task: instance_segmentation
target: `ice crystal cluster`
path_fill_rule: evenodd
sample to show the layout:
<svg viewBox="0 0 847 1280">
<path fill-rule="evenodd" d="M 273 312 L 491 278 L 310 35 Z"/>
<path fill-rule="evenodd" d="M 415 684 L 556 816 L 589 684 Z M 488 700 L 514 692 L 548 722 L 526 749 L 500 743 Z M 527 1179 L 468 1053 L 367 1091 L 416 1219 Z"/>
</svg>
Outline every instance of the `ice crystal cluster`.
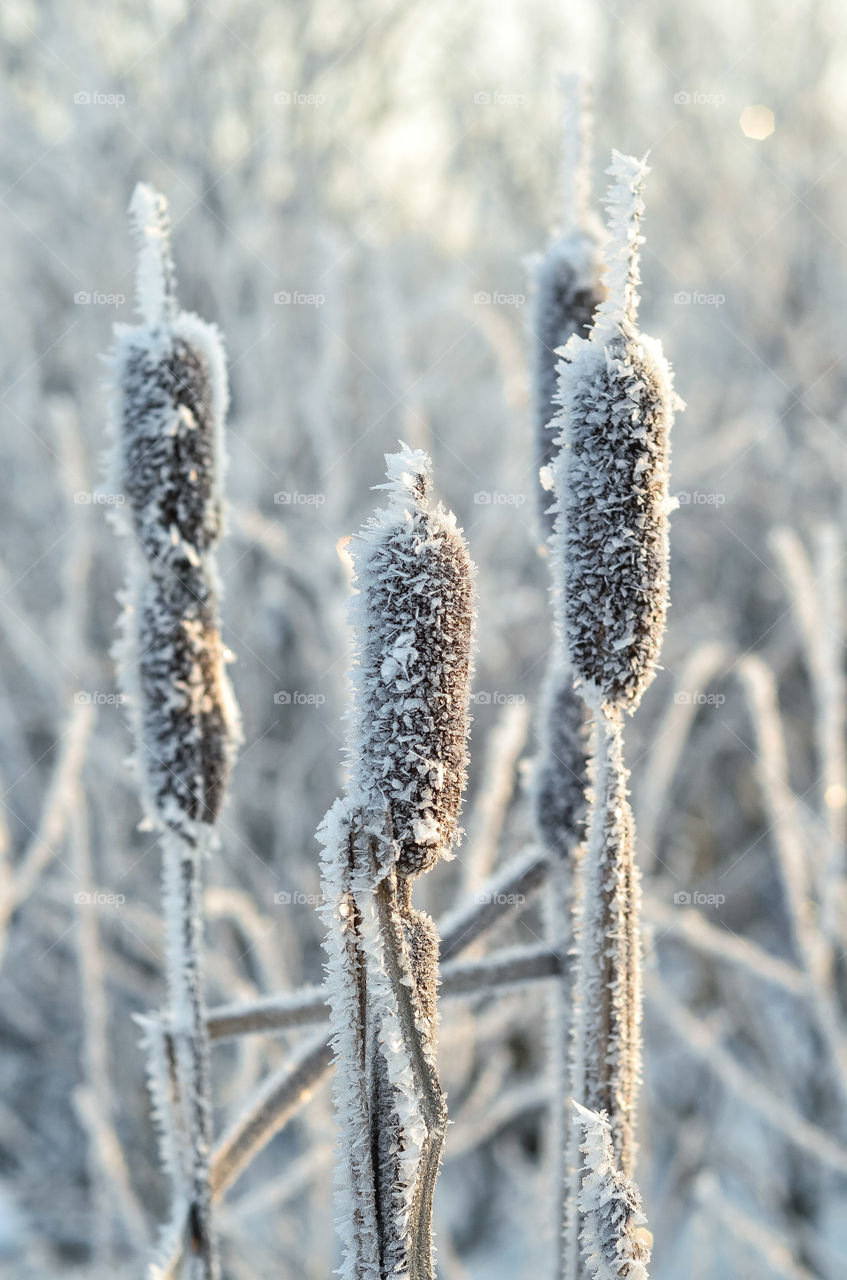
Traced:
<svg viewBox="0 0 847 1280">
<path fill-rule="evenodd" d="M 578 1129 L 586 1171 L 578 1203 L 584 1219 L 581 1237 L 587 1271 L 592 1280 L 647 1280 L 647 1264 L 650 1258 L 649 1246 L 639 1230 L 645 1222 L 637 1188 L 615 1165 L 608 1123 L 606 1116 L 576 1105 L 574 1123 Z"/>
<path fill-rule="evenodd" d="M 644 336 L 637 329 L 639 223 L 643 211 L 642 186 L 647 169 L 645 163 L 613 151 L 612 182 L 607 199 L 610 233 L 606 282 L 609 294 L 599 306 L 590 338 L 571 337 L 559 366 L 559 452 L 554 466 L 558 516 L 555 553 L 560 621 L 571 664 L 590 701 L 633 710 L 654 674 L 668 607 L 669 565 L 668 516 L 673 506 L 668 493 L 669 434 L 678 400 L 673 391 L 671 371 L 658 342 Z"/>
<path fill-rule="evenodd" d="M 552 422 L 556 411 L 557 367 L 556 351 L 574 335 L 586 335 L 605 292 L 600 281 L 602 228 L 588 209 L 591 120 L 585 85 L 579 76 L 562 77 L 565 118 L 562 173 L 564 192 L 562 226 L 538 261 L 534 274 L 534 309 L 533 326 L 534 348 L 533 408 L 535 425 L 536 465 L 540 479 L 539 514 L 545 538 L 554 531 L 552 467 L 558 448 Z"/>
<path fill-rule="evenodd" d="M 472 569 L 466 546 L 453 514 L 431 501 L 431 463 L 425 453 L 404 448 L 402 452 L 387 456 L 387 504 L 364 528 L 355 555 L 357 594 L 352 609 L 355 634 L 354 699 L 350 751 L 353 787 L 365 808 L 388 809 L 399 854 L 398 871 L 410 877 L 432 866 L 440 856 L 448 856 L 457 837 L 461 798 L 466 779 L 469 691 L 474 614 Z"/>
<path fill-rule="evenodd" d="M 176 308 L 164 202 L 146 186 L 138 187 L 130 210 L 140 244 L 139 283 L 142 323 L 118 328 L 113 360 L 116 391 L 116 482 L 125 493 L 132 546 L 119 661 L 133 717 L 137 760 L 147 815 L 156 824 L 191 836 L 196 823 L 212 824 L 220 810 L 238 736 L 238 720 L 228 681 L 217 616 L 217 577 L 213 554 L 222 530 L 223 423 L 228 402 L 221 341 L 214 327 Z"/>
</svg>

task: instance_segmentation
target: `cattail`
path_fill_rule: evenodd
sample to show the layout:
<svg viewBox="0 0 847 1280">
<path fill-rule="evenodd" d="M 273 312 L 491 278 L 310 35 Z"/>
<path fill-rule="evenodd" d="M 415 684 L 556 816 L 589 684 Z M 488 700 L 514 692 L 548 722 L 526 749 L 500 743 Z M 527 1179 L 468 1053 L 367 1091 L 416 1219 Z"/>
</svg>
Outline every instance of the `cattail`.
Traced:
<svg viewBox="0 0 847 1280">
<path fill-rule="evenodd" d="M 593 715 L 590 830 L 579 868 L 576 910 L 577 962 L 573 989 L 571 1101 L 605 1123 L 603 1137 L 621 1184 L 607 1182 L 608 1204 L 589 1203 L 598 1176 L 575 1132 L 569 1147 L 563 1271 L 568 1280 L 581 1278 L 580 1241 L 589 1275 L 645 1275 L 642 1254 L 632 1245 L 629 1194 L 635 1159 L 635 1114 L 641 1063 L 641 954 L 639 874 L 634 862 L 634 835 L 623 756 L 623 714 L 634 710 L 654 673 L 665 625 L 669 576 L 668 515 L 673 506 L 668 495 L 668 435 L 678 402 L 660 345 L 637 332 L 638 247 L 645 163 L 613 152 L 609 195 L 608 296 L 599 306 L 589 339 L 570 338 L 559 368 L 560 450 L 555 463 L 557 519 L 553 544 L 558 628 L 582 696 Z M 586 1130 L 586 1141 L 597 1156 L 596 1143 Z M 616 1257 L 623 1264 L 616 1272 L 608 1263 Z"/>
<path fill-rule="evenodd" d="M 586 84 L 579 76 L 561 77 L 565 108 L 562 225 L 537 267 L 535 281 L 535 339 L 534 400 L 536 461 L 539 477 L 540 521 L 545 538 L 554 534 L 555 509 L 551 490 L 555 459 L 560 446 L 556 424 L 557 350 L 575 334 L 585 334 L 605 293 L 600 282 L 602 227 L 590 209 L 591 118 Z M 546 934 L 551 947 L 565 957 L 573 943 L 573 902 L 586 802 L 587 723 L 585 706 L 577 693 L 561 641 L 557 639 L 551 652 L 543 692 L 539 727 L 540 749 L 533 776 L 534 819 L 540 842 L 551 860 L 550 889 L 546 899 Z M 567 1110 L 567 1077 L 571 1028 L 572 976 L 567 966 L 556 983 L 549 1033 L 554 1105 L 548 1134 L 555 1213 L 560 1228 L 567 1210 L 564 1154 L 570 1129 Z"/>
<path fill-rule="evenodd" d="M 221 342 L 215 328 L 177 309 L 165 201 L 143 184 L 134 193 L 130 211 L 139 244 L 138 291 L 142 323 L 118 329 L 114 357 L 117 480 L 128 502 L 123 531 L 131 535 L 130 570 L 118 654 L 123 688 L 128 696 L 142 799 L 148 824 L 163 833 L 164 897 L 170 1006 L 165 1018 L 172 1055 L 172 1080 L 158 1080 L 152 1093 L 161 1124 L 174 1128 L 163 1140 L 175 1182 L 174 1232 L 184 1232 L 193 1277 L 212 1280 L 220 1274 L 211 1216 L 208 1159 L 211 1136 L 208 1051 L 203 990 L 201 860 L 213 842 L 213 826 L 221 809 L 239 735 L 238 715 L 225 671 L 225 653 L 219 633 L 214 552 L 222 530 L 223 421 L 228 402 Z M 151 1073 L 155 1076 L 162 1054 L 151 1058 Z"/>
<path fill-rule="evenodd" d="M 554 532 L 552 467 L 558 448 L 552 423 L 556 410 L 557 365 L 556 352 L 574 334 L 585 335 L 604 294 L 600 279 L 602 227 L 589 210 L 591 148 L 591 117 L 586 84 L 579 76 L 562 76 L 565 115 L 562 166 L 562 224 L 535 268 L 534 289 L 534 358 L 533 399 L 535 426 L 536 469 L 539 476 L 539 517 L 545 538 Z"/>
<path fill-rule="evenodd" d="M 473 569 L 454 517 L 430 502 L 431 468 L 427 455 L 404 448 L 402 453 L 387 456 L 389 505 L 367 524 L 356 559 L 354 705 L 348 751 L 351 758 L 349 797 L 335 804 L 320 828 L 328 955 L 327 984 L 336 1059 L 335 1106 L 343 1128 L 337 1179 L 338 1225 L 344 1245 L 344 1280 L 432 1279 L 431 1205 L 448 1118 L 436 1064 L 438 934 L 431 918 L 411 905 L 412 880 L 452 850 L 465 780 L 473 618 Z"/>
<path fill-rule="evenodd" d="M 114 359 L 118 434 L 116 456 L 119 483 L 127 499 L 133 543 L 119 660 L 130 703 L 136 740 L 136 757 L 147 815 L 153 825 L 180 831 L 188 840 L 196 839 L 195 823 L 213 824 L 220 809 L 239 734 L 238 717 L 225 671 L 225 657 L 217 622 L 217 573 L 212 554 L 222 532 L 223 423 L 228 399 L 220 338 L 213 326 L 175 308 L 164 199 L 143 185 L 136 189 L 130 210 L 140 242 L 139 285 L 143 324 L 118 328 Z"/>
<path fill-rule="evenodd" d="M 555 556 L 558 574 L 557 590 L 561 629 L 575 674 L 583 682 L 586 699 L 633 710 L 654 674 L 668 607 L 669 562 L 668 515 L 674 505 L 668 497 L 669 430 L 680 402 L 673 392 L 671 371 L 658 342 L 637 332 L 639 223 L 643 209 L 641 192 L 647 165 L 614 151 L 610 173 L 615 180 L 607 197 L 610 233 L 607 277 L 608 297 L 601 303 L 589 339 L 571 337 L 559 367 L 560 449 L 554 468 L 558 513 Z"/>
<path fill-rule="evenodd" d="M 440 856 L 449 856 L 458 835 L 458 818 L 466 776 L 473 619 L 473 574 L 467 550 L 454 516 L 431 502 L 431 464 L 426 454 L 403 447 L 403 452 L 386 457 L 388 505 L 365 526 L 355 555 L 357 594 L 352 613 L 356 632 L 353 723 L 350 746 L 353 787 L 364 807 L 379 810 L 387 806 L 399 852 L 398 873 L 410 877 L 430 868 Z"/>
</svg>

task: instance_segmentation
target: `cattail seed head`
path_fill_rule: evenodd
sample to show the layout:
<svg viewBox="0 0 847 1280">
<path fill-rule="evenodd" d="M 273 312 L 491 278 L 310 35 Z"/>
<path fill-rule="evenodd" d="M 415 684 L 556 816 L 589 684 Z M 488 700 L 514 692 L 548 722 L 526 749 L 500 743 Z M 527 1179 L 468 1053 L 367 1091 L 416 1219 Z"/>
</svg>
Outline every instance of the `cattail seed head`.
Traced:
<svg viewBox="0 0 847 1280">
<path fill-rule="evenodd" d="M 113 356 L 116 435 L 116 482 L 127 497 L 127 509 L 118 513 L 119 527 L 132 536 L 129 586 L 123 597 L 126 608 L 118 650 L 122 684 L 129 697 L 145 809 L 152 822 L 193 839 L 193 823 L 213 824 L 220 808 L 239 735 L 238 714 L 225 672 L 225 657 L 217 620 L 217 574 L 213 553 L 222 533 L 223 424 L 228 398 L 221 340 L 213 326 L 177 309 L 165 203 L 158 194 L 141 185 L 132 199 L 131 214 L 140 244 L 138 286 L 142 323 L 118 328 Z"/>
<path fill-rule="evenodd" d="M 589 340 L 571 337 L 559 366 L 560 451 L 555 462 L 557 597 L 560 627 L 572 665 L 589 702 L 633 710 L 654 674 L 668 607 L 669 567 L 668 516 L 674 505 L 668 494 L 669 433 L 675 409 L 683 407 L 673 391 L 671 371 L 659 343 L 637 332 L 638 228 L 643 206 L 640 194 L 647 165 L 615 152 L 609 172 L 615 179 L 607 200 L 611 237 L 607 253 L 608 297 L 600 304 Z"/>
<path fill-rule="evenodd" d="M 150 578 L 140 589 L 138 599 L 138 681 L 141 694 L 140 711 L 141 735 L 145 748 L 145 776 L 148 803 L 169 827 L 179 827 L 187 817 L 191 822 L 214 823 L 220 811 L 231 766 L 231 726 L 234 714 L 230 689 L 224 673 L 224 655 L 213 602 L 201 581 L 184 582 L 174 576 L 169 583 Z"/>
<path fill-rule="evenodd" d="M 439 856 L 448 856 L 459 833 L 457 825 L 466 778 L 472 638 L 474 618 L 473 571 L 464 540 L 452 514 L 431 504 L 431 462 L 426 454 L 403 447 L 403 452 L 386 456 L 388 503 L 364 528 L 355 556 L 357 594 L 353 606 L 355 641 L 353 728 L 349 740 L 354 789 L 364 808 L 389 811 L 392 833 L 398 849 L 398 873 L 410 877 L 433 866 Z"/>
<path fill-rule="evenodd" d="M 220 473 L 222 447 L 221 426 L 226 409 L 226 394 L 221 372 L 219 342 L 215 330 L 193 317 L 178 317 L 168 329 L 127 328 L 120 333 L 116 356 L 120 373 L 118 386 L 121 429 L 119 466 L 135 534 L 154 573 L 168 566 L 181 573 L 218 542 L 223 524 Z"/>
<path fill-rule="evenodd" d="M 535 338 L 535 361 L 533 395 L 537 450 L 536 463 L 539 473 L 539 517 L 545 538 L 554 533 L 554 518 L 551 468 L 558 450 L 553 420 L 556 414 L 557 362 L 556 350 L 565 345 L 573 334 L 586 335 L 602 296 L 599 287 L 599 248 L 593 236 L 575 231 L 570 237 L 555 240 L 540 260 L 535 276 L 535 312 L 533 325 Z"/>
<path fill-rule="evenodd" d="M 532 790 L 536 827 L 545 851 L 563 860 L 583 837 L 586 811 L 587 767 L 589 728 L 585 703 L 575 689 L 573 673 L 564 662 L 554 661 L 551 665 L 542 689 L 539 733 L 541 748 L 535 767 Z"/>
</svg>

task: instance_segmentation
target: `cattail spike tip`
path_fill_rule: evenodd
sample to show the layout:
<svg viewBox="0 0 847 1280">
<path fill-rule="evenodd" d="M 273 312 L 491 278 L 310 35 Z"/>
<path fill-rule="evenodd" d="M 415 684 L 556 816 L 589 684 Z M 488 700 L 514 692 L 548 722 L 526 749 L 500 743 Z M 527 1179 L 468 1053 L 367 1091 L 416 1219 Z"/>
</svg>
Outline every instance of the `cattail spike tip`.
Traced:
<svg viewBox="0 0 847 1280">
<path fill-rule="evenodd" d="M 170 247 L 170 223 L 166 198 L 146 183 L 139 183 L 135 187 L 129 208 L 131 223 L 138 245 L 138 258 L 136 274 L 139 313 L 148 326 L 157 327 L 172 319 L 176 311 L 175 286 L 175 270 Z"/>
</svg>

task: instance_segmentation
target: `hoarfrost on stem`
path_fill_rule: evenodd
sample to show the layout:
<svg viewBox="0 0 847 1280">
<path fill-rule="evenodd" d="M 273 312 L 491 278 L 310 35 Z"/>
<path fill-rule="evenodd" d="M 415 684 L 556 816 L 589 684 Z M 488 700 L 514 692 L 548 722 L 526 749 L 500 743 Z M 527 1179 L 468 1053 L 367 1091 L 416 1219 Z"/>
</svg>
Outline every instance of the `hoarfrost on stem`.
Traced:
<svg viewBox="0 0 847 1280">
<path fill-rule="evenodd" d="M 648 1280 L 647 1264 L 650 1260 L 650 1248 L 642 1231 L 645 1221 L 637 1188 L 615 1165 L 608 1121 L 605 1115 L 574 1104 L 574 1123 L 581 1139 L 579 1149 L 585 1158 L 579 1205 L 584 1220 L 580 1238 L 588 1274 L 594 1280 Z"/>
</svg>

